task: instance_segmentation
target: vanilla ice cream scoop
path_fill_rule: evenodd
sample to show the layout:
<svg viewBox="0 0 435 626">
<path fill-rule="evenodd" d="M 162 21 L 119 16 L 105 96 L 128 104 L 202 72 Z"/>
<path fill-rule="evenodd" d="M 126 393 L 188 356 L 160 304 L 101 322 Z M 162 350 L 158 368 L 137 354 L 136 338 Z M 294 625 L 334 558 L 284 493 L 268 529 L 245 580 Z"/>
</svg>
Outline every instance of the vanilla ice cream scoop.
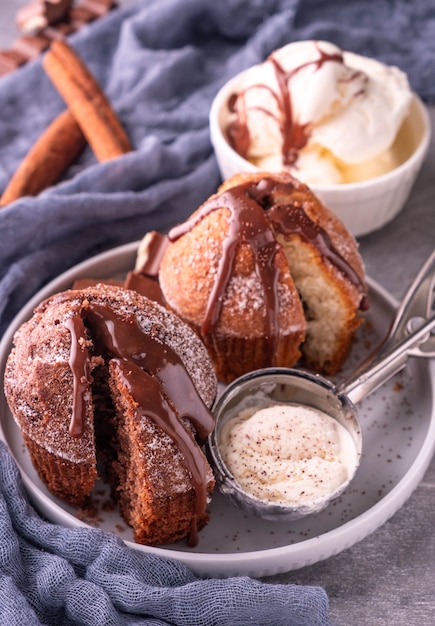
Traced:
<svg viewBox="0 0 435 626">
<path fill-rule="evenodd" d="M 409 156 L 405 147 L 407 130 L 404 126 L 411 105 L 412 95 L 406 75 L 400 70 L 375 60 L 340 50 L 336 45 L 322 41 L 302 41 L 290 44 L 273 52 L 265 62 L 251 68 L 246 72 L 237 92 L 229 100 L 230 120 L 226 130 L 230 143 L 239 154 L 261 169 L 279 171 L 284 168 L 307 184 L 327 184 L 354 182 L 381 175 L 395 168 Z"/>
<path fill-rule="evenodd" d="M 300 505 L 305 502 L 312 503 L 333 493 L 352 475 L 358 458 L 356 445 L 350 434 L 336 419 L 317 409 L 297 404 L 276 404 L 257 410 L 253 407 L 244 410 L 226 423 L 222 430 L 220 445 L 222 457 L 229 470 L 245 491 L 262 500 L 285 505 Z"/>
<path fill-rule="evenodd" d="M 335 394 L 333 384 L 318 376 L 305 371 L 285 368 L 268 368 L 248 373 L 227 386 L 214 406 L 215 428 L 209 438 L 209 451 L 219 490 L 247 512 L 273 521 L 290 521 L 320 512 L 346 489 L 358 469 L 361 452 L 361 429 L 353 406 L 343 394 Z"/>
</svg>

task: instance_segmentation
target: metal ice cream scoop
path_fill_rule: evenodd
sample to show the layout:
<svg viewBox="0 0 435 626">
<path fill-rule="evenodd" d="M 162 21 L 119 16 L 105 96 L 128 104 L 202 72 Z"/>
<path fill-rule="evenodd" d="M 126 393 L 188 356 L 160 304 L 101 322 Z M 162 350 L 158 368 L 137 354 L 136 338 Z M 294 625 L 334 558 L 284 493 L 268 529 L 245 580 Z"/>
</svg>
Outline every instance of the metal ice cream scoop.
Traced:
<svg viewBox="0 0 435 626">
<path fill-rule="evenodd" d="M 339 386 L 323 377 L 304 370 L 289 368 L 268 368 L 251 372 L 239 378 L 228 385 L 214 406 L 215 428 L 209 439 L 209 450 L 219 489 L 245 510 L 270 520 L 294 520 L 321 511 L 345 490 L 354 477 L 359 465 L 364 444 L 360 422 L 355 404 L 381 386 L 395 374 L 405 367 L 409 357 L 435 358 L 435 315 L 434 311 L 435 269 L 435 251 L 421 269 L 398 308 L 387 335 L 379 347 Z M 355 462 L 345 481 L 331 492 L 311 500 L 287 504 L 258 498 L 244 490 L 225 464 L 221 447 L 223 429 L 241 405 L 264 407 L 272 404 L 288 404 L 308 406 L 328 415 L 344 427 L 350 434 L 355 446 Z"/>
</svg>

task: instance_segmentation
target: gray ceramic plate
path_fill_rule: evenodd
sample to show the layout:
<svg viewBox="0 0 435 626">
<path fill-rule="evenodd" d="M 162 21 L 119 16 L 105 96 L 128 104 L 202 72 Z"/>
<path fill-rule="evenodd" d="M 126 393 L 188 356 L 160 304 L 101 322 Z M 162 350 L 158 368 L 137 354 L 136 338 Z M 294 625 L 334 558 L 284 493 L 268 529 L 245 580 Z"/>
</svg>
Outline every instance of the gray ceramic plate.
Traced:
<svg viewBox="0 0 435 626">
<path fill-rule="evenodd" d="M 269 522 L 246 515 L 218 493 L 214 495 L 211 507 L 211 521 L 200 535 L 199 545 L 192 550 L 183 542 L 159 548 L 151 548 L 134 543 L 131 533 L 116 510 L 107 510 L 107 490 L 100 483 L 94 490 L 97 513 L 90 517 L 60 502 L 46 490 L 32 467 L 19 430 L 15 424 L 2 394 L 0 401 L 0 436 L 8 445 L 19 466 L 26 488 L 35 506 L 52 521 L 68 526 L 91 524 L 115 533 L 136 550 L 152 552 L 184 562 L 196 573 L 203 576 L 224 576 L 237 575 L 264 576 L 297 569 L 325 559 L 351 546 L 373 532 L 401 507 L 417 486 L 430 462 L 435 448 L 435 425 L 434 394 L 435 368 L 433 362 L 411 359 L 407 369 L 361 403 L 358 408 L 363 426 L 364 455 L 356 477 L 344 494 L 321 514 L 292 523 Z M 29 302 L 11 324 L 0 345 L 1 377 L 16 327 L 31 316 L 34 306 L 47 296 L 70 287 L 74 279 L 80 277 L 105 278 L 123 274 L 134 266 L 137 246 L 136 242 L 101 254 L 73 268 L 50 283 Z M 347 367 L 351 368 L 361 360 L 386 331 L 396 303 L 379 285 L 369 280 L 372 304 L 367 322 L 358 333 Z"/>
</svg>

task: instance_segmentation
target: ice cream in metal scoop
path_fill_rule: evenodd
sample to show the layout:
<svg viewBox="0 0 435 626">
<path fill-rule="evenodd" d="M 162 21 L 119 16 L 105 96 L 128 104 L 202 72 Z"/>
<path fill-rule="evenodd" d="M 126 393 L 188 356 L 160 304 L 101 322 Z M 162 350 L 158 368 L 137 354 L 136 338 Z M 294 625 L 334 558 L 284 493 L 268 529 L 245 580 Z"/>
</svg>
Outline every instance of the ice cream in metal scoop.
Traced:
<svg viewBox="0 0 435 626">
<path fill-rule="evenodd" d="M 423 267 L 398 310 L 390 332 L 380 349 L 347 380 L 338 387 L 323 377 L 303 370 L 283 368 L 268 368 L 249 373 L 230 384 L 219 398 L 214 408 L 215 430 L 209 438 L 209 448 L 220 490 L 245 510 L 270 520 L 294 520 L 320 511 L 345 490 L 354 477 L 359 465 L 363 445 L 362 432 L 355 403 L 371 393 L 404 367 L 409 356 L 435 358 L 435 315 L 431 312 L 435 281 L 435 252 Z"/>
</svg>

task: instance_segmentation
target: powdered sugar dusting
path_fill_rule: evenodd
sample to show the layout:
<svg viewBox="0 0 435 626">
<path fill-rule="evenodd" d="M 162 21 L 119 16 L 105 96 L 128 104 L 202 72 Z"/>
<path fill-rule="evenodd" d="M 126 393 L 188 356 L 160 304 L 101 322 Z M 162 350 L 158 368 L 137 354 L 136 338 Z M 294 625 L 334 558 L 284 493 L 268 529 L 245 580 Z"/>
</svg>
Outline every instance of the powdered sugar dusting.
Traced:
<svg viewBox="0 0 435 626">
<path fill-rule="evenodd" d="M 71 342 L 70 332 L 63 323 L 88 302 L 98 302 L 112 307 L 116 314 L 128 318 L 134 314 L 142 331 L 153 336 L 155 340 L 168 345 L 180 356 L 198 391 L 205 404 L 210 406 L 216 394 L 216 378 L 205 348 L 192 330 L 174 315 L 160 306 L 135 292 L 101 284 L 82 291 L 70 290 L 53 296 L 39 305 L 31 319 L 20 327 L 14 338 L 15 345 L 8 359 L 5 374 L 5 391 L 13 414 L 20 428 L 33 440 L 50 452 L 73 462 L 82 462 L 95 457 L 92 396 L 90 386 L 85 395 L 87 409 L 84 433 L 81 438 L 71 437 L 68 431 L 72 413 L 72 393 L 73 377 L 69 365 Z"/>
</svg>

